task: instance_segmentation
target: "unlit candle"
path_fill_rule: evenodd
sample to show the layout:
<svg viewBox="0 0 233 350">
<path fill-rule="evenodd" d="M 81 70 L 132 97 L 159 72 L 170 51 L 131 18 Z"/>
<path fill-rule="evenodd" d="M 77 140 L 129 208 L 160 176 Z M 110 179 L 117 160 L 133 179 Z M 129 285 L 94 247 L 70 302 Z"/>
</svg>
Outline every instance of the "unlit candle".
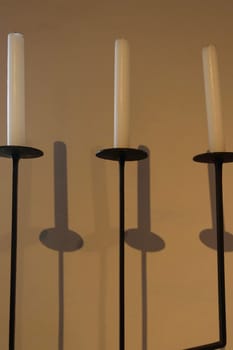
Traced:
<svg viewBox="0 0 233 350">
<path fill-rule="evenodd" d="M 8 36 L 8 45 L 7 68 L 7 145 L 25 145 L 25 99 L 24 76 L 24 38 L 22 34 L 18 33 L 9 33 Z"/>
<path fill-rule="evenodd" d="M 208 128 L 209 144 L 209 152 L 216 152 L 225 151 L 224 142 L 222 120 L 221 102 L 219 85 L 218 66 L 216 48 L 212 45 L 203 48 L 202 53 L 203 62 L 204 80 L 205 91 L 206 105 Z"/>
<path fill-rule="evenodd" d="M 115 41 L 115 54 L 114 77 L 114 147 L 128 147 L 129 143 L 129 46 L 127 40 L 123 39 L 119 39 Z"/>
</svg>

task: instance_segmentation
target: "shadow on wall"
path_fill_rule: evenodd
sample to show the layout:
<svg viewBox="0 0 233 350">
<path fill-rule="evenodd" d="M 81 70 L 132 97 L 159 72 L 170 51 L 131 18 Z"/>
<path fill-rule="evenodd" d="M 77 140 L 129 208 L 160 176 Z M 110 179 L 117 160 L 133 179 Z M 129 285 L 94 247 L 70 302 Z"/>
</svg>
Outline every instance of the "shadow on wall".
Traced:
<svg viewBox="0 0 233 350">
<path fill-rule="evenodd" d="M 212 224 L 212 228 L 202 230 L 200 233 L 200 239 L 206 246 L 215 250 L 217 250 L 217 245 L 216 224 L 216 216 L 215 209 L 216 205 L 215 188 L 215 174 L 214 165 L 212 164 L 208 164 L 209 187 L 210 194 L 211 212 Z M 225 252 L 229 252 L 233 251 L 233 236 L 232 234 L 228 232 L 224 232 L 224 250 Z"/>
<path fill-rule="evenodd" d="M 147 252 L 159 252 L 165 248 L 165 244 L 164 240 L 157 235 L 151 231 L 150 204 L 150 165 L 149 150 L 144 146 L 140 146 L 139 149 L 146 151 L 148 154 L 148 158 L 145 159 L 138 162 L 138 227 L 136 228 L 127 230 L 126 233 L 125 240 L 128 245 L 136 249 L 141 251 L 141 263 L 142 285 L 142 350 L 148 350 L 147 341 L 147 272 Z"/>
<path fill-rule="evenodd" d="M 91 165 L 92 185 L 94 212 L 94 233 L 91 235 L 86 237 L 85 244 L 85 250 L 89 252 L 94 252 L 98 253 L 99 265 L 99 288 L 98 295 L 99 293 L 98 314 L 98 343 L 97 348 L 100 350 L 107 350 L 107 343 L 106 345 L 107 338 L 108 326 L 111 320 L 108 319 L 107 314 L 107 300 L 106 296 L 108 293 L 108 284 L 107 282 L 109 278 L 108 272 L 109 256 L 109 250 L 111 253 L 111 248 L 116 247 L 118 239 L 118 230 L 111 228 L 109 216 L 109 207 L 106 183 L 107 185 L 105 162 L 97 157 L 92 155 L 91 160 L 92 158 Z"/>
<path fill-rule="evenodd" d="M 73 231 L 69 230 L 68 225 L 67 177 L 67 160 L 66 147 L 64 143 L 59 141 L 54 143 L 54 195 L 55 217 L 55 227 L 43 230 L 40 235 L 40 242 L 48 248 L 58 252 L 58 264 L 59 286 L 59 313 L 58 336 L 58 350 L 64 350 L 64 252 L 72 252 L 81 249 L 83 245 L 83 239 L 79 234 Z"/>
</svg>

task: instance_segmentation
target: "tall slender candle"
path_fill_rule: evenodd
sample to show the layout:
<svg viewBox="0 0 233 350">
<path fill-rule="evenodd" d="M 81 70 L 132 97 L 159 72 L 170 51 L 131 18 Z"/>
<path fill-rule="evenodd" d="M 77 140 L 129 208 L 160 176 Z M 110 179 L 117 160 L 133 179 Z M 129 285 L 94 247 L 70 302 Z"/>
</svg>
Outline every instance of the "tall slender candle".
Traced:
<svg viewBox="0 0 233 350">
<path fill-rule="evenodd" d="M 25 145 L 25 99 L 24 76 L 24 38 L 22 34 L 18 33 L 9 33 L 8 36 L 8 45 L 7 68 L 7 145 Z"/>
<path fill-rule="evenodd" d="M 119 39 L 115 41 L 115 54 L 114 77 L 114 147 L 128 147 L 129 141 L 129 46 L 127 40 L 123 39 Z"/>
<path fill-rule="evenodd" d="M 217 152 L 224 151 L 225 148 L 224 143 L 221 104 L 219 84 L 218 67 L 216 48 L 212 45 L 203 48 L 202 53 L 203 62 L 204 80 L 205 91 L 206 105 L 208 128 L 209 144 L 209 152 Z"/>
</svg>

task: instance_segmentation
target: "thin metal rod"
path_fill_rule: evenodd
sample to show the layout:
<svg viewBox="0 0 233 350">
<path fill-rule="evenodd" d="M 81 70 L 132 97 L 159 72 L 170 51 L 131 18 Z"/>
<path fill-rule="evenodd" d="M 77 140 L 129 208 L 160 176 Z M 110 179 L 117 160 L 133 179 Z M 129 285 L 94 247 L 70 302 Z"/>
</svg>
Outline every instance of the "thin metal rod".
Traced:
<svg viewBox="0 0 233 350">
<path fill-rule="evenodd" d="M 217 342 L 185 349 L 186 350 L 213 350 L 223 348 L 226 344 L 226 317 L 225 294 L 225 275 L 224 252 L 224 228 L 223 205 L 223 200 L 222 177 L 222 161 L 215 161 L 215 183 L 216 205 L 216 210 L 217 244 L 217 260 L 218 282 L 218 300 L 219 322 L 219 341 Z"/>
<path fill-rule="evenodd" d="M 18 184 L 18 167 L 19 159 L 17 156 L 13 156 L 13 163 L 12 186 L 12 216 L 11 239 L 11 262 L 10 285 L 10 304 L 9 327 L 9 350 L 14 350 L 15 344 L 15 318 L 16 296 L 16 278 L 17 256 L 17 218 Z"/>
<path fill-rule="evenodd" d="M 216 209 L 217 231 L 217 247 L 218 269 L 218 290 L 219 312 L 219 328 L 220 342 L 222 343 L 222 347 L 226 345 L 226 318 L 225 295 L 225 277 L 224 254 L 224 229 L 223 206 L 223 201 L 222 178 L 222 162 L 215 162 L 215 171 L 216 193 Z"/>
<path fill-rule="evenodd" d="M 119 180 L 120 198 L 119 202 L 120 208 L 119 207 L 120 215 L 120 230 L 119 235 L 120 233 L 119 242 L 120 247 L 119 258 L 119 350 L 125 350 L 125 267 L 124 269 L 125 263 L 125 253 L 124 249 L 125 231 L 125 210 L 124 187 L 124 174 L 125 162 L 124 157 L 121 157 L 119 163 Z"/>
</svg>

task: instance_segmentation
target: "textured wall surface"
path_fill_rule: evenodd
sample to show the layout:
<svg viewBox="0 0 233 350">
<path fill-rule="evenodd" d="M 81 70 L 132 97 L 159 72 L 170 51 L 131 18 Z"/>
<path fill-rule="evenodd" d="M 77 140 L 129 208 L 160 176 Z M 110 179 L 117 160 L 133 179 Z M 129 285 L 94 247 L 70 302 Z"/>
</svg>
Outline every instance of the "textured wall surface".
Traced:
<svg viewBox="0 0 233 350">
<path fill-rule="evenodd" d="M 192 161 L 192 156 L 207 151 L 208 145 L 201 54 L 202 47 L 214 43 L 218 51 L 226 149 L 233 151 L 233 41 L 232 2 L 215 0 L 126 1 L 63 0 L 31 1 L 1 0 L 0 6 L 0 144 L 6 144 L 6 60 L 7 32 L 23 32 L 25 37 L 27 144 L 44 150 L 44 157 L 36 160 L 24 160 L 20 162 L 18 274 L 17 303 L 16 350 L 118 350 L 118 168 L 116 163 L 97 159 L 94 153 L 101 148 L 111 147 L 113 142 L 113 86 L 114 40 L 123 37 L 129 40 L 131 53 L 131 109 L 130 146 L 149 149 L 149 161 L 126 164 L 126 226 L 127 232 L 126 255 L 126 350 L 177 350 L 218 340 L 218 321 L 216 275 L 216 254 L 213 229 L 214 221 L 211 179 L 212 169 Z M 0 350 L 8 349 L 8 322 L 11 202 L 11 160 L 0 158 Z M 226 240 L 226 286 L 228 349 L 233 349 L 233 286 L 232 282 L 233 266 L 233 165 L 224 165 L 224 192 Z"/>
</svg>

